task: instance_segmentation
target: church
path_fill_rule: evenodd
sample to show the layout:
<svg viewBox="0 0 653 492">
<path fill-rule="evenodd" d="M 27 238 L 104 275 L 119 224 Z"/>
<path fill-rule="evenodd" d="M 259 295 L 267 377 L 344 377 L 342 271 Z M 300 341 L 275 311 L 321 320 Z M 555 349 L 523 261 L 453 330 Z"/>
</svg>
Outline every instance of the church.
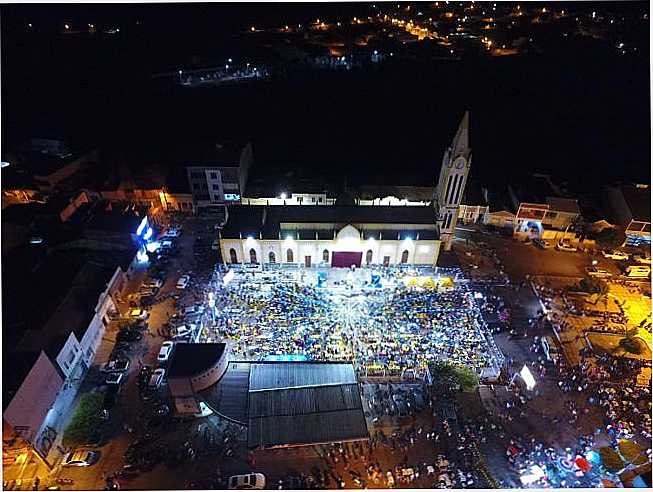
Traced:
<svg viewBox="0 0 653 492">
<path fill-rule="evenodd" d="M 227 221 L 217 237 L 224 264 L 290 264 L 306 267 L 331 267 L 412 265 L 435 266 L 441 249 L 451 250 L 459 210 L 471 164 L 471 150 L 469 142 L 469 113 L 465 112 L 451 145 L 445 150 L 435 195 L 430 204 L 422 206 L 403 206 L 359 205 L 338 203 L 326 206 L 236 205 L 227 208 Z"/>
</svg>

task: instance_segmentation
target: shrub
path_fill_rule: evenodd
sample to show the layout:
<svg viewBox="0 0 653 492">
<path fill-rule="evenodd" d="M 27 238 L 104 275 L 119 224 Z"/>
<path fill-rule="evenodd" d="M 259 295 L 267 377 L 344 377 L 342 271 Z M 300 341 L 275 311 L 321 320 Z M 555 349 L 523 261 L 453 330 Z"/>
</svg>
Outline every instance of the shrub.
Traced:
<svg viewBox="0 0 653 492">
<path fill-rule="evenodd" d="M 99 438 L 99 432 L 102 424 L 101 413 L 103 401 L 103 393 L 87 393 L 81 397 L 74 415 L 64 432 L 63 440 L 64 446 L 74 446 L 94 442 Z"/>
</svg>

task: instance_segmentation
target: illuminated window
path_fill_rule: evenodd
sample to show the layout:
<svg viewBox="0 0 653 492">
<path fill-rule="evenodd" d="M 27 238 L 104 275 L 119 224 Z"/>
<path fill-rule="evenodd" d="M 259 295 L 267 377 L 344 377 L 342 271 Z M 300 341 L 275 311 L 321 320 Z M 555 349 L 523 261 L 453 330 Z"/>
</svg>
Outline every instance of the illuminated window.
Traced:
<svg viewBox="0 0 653 492">
<path fill-rule="evenodd" d="M 293 252 L 292 249 L 288 248 L 286 253 L 287 259 L 286 261 L 291 264 L 294 260 Z"/>
<path fill-rule="evenodd" d="M 271 263 L 275 263 L 276 261 L 276 257 L 274 252 L 270 252 L 269 255 L 269 262 Z"/>
<path fill-rule="evenodd" d="M 372 250 L 368 250 L 366 253 L 366 263 L 367 265 L 371 264 L 373 256 L 373 254 Z"/>
<path fill-rule="evenodd" d="M 324 251 L 323 249 L 323 261 L 325 262 L 329 262 L 329 252 L 326 248 Z"/>
<path fill-rule="evenodd" d="M 401 263 L 405 265 L 408 261 L 409 252 L 408 250 L 404 250 L 402 253 L 401 259 Z"/>
<path fill-rule="evenodd" d="M 255 249 L 251 248 L 249 252 L 250 258 L 250 262 L 253 263 L 257 263 L 257 257 Z"/>
<path fill-rule="evenodd" d="M 233 263 L 238 263 L 238 260 L 236 250 L 233 248 L 231 248 L 230 251 L 230 262 Z"/>
</svg>

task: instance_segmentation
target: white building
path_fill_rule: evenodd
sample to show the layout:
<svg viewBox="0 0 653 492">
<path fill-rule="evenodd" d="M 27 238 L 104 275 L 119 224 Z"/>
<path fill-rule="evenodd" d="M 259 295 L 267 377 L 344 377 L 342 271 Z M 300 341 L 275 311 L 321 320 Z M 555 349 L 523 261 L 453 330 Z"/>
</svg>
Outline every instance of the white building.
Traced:
<svg viewBox="0 0 653 492">
<path fill-rule="evenodd" d="M 11 354 L 12 359 L 33 360 L 33 366 L 22 384 L 11 398 L 3 417 L 15 429 L 21 430 L 22 437 L 31 443 L 42 457 L 46 457 L 51 450 L 53 444 L 62 431 L 62 416 L 72 404 L 83 376 L 91 365 L 109 322 L 109 313 L 117 311 L 113 298 L 126 283 L 122 267 L 108 267 L 88 261 L 76 276 L 69 291 L 47 322 L 39 329 L 29 329 Z"/>
<path fill-rule="evenodd" d="M 435 206 L 438 217 L 440 235 L 445 250 L 451 249 L 459 214 L 459 210 L 471 164 L 471 149 L 469 143 L 469 112 L 466 111 L 456 133 L 451 146 L 445 150 L 436 191 Z"/>
<path fill-rule="evenodd" d="M 431 207 L 353 206 L 334 206 L 279 207 L 241 206 L 230 208 L 228 224 L 219 232 L 221 254 L 225 263 L 279 263 L 301 265 L 308 268 L 318 266 L 348 267 L 352 265 L 385 265 L 410 264 L 435 265 L 438 258 L 440 243 L 434 211 Z"/>
<path fill-rule="evenodd" d="M 193 146 L 186 149 L 186 153 L 182 156 L 187 165 L 188 178 L 195 208 L 219 206 L 228 203 L 239 203 L 244 192 L 250 168 L 253 162 L 253 153 L 251 143 L 245 145 L 217 143 L 205 146 Z"/>
</svg>

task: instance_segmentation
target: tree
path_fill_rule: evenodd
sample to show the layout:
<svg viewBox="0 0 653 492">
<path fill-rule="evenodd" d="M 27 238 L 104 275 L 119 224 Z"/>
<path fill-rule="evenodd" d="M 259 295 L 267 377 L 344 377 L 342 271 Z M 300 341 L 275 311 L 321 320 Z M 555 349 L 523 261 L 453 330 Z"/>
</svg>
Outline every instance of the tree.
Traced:
<svg viewBox="0 0 653 492">
<path fill-rule="evenodd" d="M 75 446 L 90 443 L 96 441 L 99 437 L 99 432 L 102 424 L 101 413 L 103 401 L 103 393 L 86 393 L 81 397 L 77 408 L 70 422 L 64 432 L 63 440 L 64 446 Z"/>
<path fill-rule="evenodd" d="M 466 366 L 458 365 L 448 362 L 434 362 L 429 365 L 429 370 L 434 380 L 441 384 L 452 387 L 459 388 L 464 391 L 473 391 L 479 385 L 479 378 L 475 371 Z"/>
<path fill-rule="evenodd" d="M 594 304 L 598 304 L 599 300 L 606 300 L 609 293 L 610 289 L 609 285 L 603 280 L 596 278 L 590 277 L 590 278 L 582 278 L 577 287 L 578 290 L 590 294 L 596 294 L 596 300 Z"/>
<path fill-rule="evenodd" d="M 599 246 L 603 249 L 613 249 L 619 247 L 624 243 L 625 239 L 625 233 L 621 229 L 617 228 L 608 227 L 603 229 L 595 234 L 594 239 Z"/>
</svg>

